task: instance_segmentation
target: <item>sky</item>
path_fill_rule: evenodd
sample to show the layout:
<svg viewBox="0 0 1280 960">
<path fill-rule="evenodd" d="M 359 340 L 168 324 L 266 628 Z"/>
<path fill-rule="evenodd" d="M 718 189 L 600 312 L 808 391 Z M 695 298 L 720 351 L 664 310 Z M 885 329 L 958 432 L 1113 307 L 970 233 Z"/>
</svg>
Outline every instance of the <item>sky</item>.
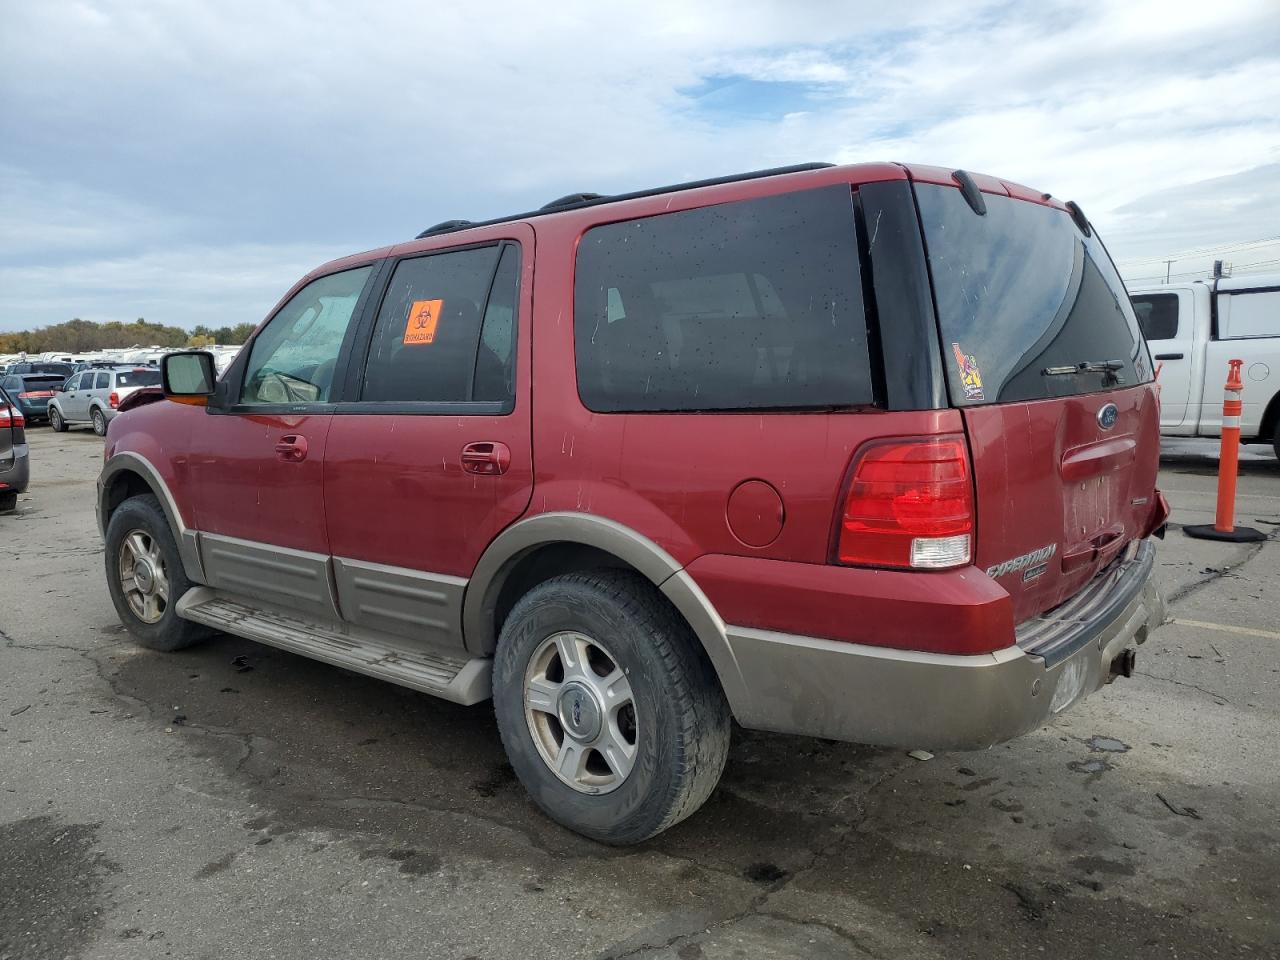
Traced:
<svg viewBox="0 0 1280 960">
<path fill-rule="evenodd" d="M 1081 203 L 1130 280 L 1202 271 L 1217 254 L 1243 270 L 1280 270 L 1280 0 L 1005 2 L 827 2 L 744 0 L 621 5 L 593 2 L 451 4 L 392 0 L 366 5 L 323 1 L 0 0 L 0 331 L 78 318 L 218 326 L 259 321 L 296 278 L 330 258 L 407 239 L 441 219 L 480 219 L 527 209 L 569 192 L 611 193 L 810 160 L 922 162 L 995 174 Z"/>
</svg>

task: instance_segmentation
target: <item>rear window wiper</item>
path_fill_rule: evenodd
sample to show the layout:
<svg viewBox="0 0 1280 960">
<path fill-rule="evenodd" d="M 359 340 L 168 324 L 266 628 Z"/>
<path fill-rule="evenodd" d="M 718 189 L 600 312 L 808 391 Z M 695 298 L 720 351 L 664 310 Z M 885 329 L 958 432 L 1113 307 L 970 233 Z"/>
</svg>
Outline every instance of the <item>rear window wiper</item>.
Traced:
<svg viewBox="0 0 1280 960">
<path fill-rule="evenodd" d="M 1124 378 L 1118 373 L 1126 367 L 1123 361 L 1113 359 L 1100 361 L 1082 361 L 1074 365 L 1047 367 L 1042 370 L 1042 376 L 1065 376 L 1089 373 L 1102 373 L 1106 383 L 1124 383 Z"/>
<path fill-rule="evenodd" d="M 1103 361 L 1083 361 L 1077 364 L 1071 365 L 1047 367 L 1042 370 L 1042 375 L 1049 376 L 1056 376 L 1073 375 L 1081 373 L 1112 373 L 1124 369 L 1125 363 L 1119 360 L 1105 360 Z"/>
</svg>

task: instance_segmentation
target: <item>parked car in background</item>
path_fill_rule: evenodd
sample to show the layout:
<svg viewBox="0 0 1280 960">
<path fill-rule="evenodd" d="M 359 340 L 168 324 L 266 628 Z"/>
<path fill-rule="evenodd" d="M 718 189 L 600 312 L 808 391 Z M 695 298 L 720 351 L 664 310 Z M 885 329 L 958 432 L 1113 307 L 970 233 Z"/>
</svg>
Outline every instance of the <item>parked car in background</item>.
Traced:
<svg viewBox="0 0 1280 960">
<path fill-rule="evenodd" d="M 52 428 L 59 433 L 74 425 L 90 424 L 97 435 L 105 437 L 108 423 L 115 417 L 120 403 L 126 396 L 143 387 L 160 385 L 160 372 L 157 367 L 132 367 L 125 368 L 115 367 L 107 369 L 91 368 L 72 375 L 49 402 L 48 417 Z"/>
<path fill-rule="evenodd" d="M 690 815 L 711 795 L 727 758 L 732 717 L 748 728 L 891 746 L 981 749 L 1034 729 L 1134 666 L 1135 649 L 1164 618 L 1151 570 L 1169 508 L 1157 489 L 1159 411 L 1151 360 L 1112 260 L 1079 208 L 1007 181 L 931 167 L 868 164 L 775 170 L 612 197 L 573 195 L 529 213 L 484 223 L 444 222 L 412 241 L 328 263 L 295 284 L 220 378 L 209 352 L 173 353 L 162 362 L 166 399 L 129 410 L 108 435 L 98 497 L 109 591 L 122 621 L 142 644 L 172 651 L 224 630 L 469 705 L 490 698 L 513 770 L 543 811 L 574 830 L 609 843 L 637 843 Z"/>
<path fill-rule="evenodd" d="M 5 375 L 0 385 L 15 402 L 23 414 L 28 424 L 44 423 L 48 421 L 48 403 L 65 381 L 62 375 L 43 373 L 19 373 Z"/>
<path fill-rule="evenodd" d="M 1240 423 L 1242 443 L 1270 443 L 1280 458 L 1280 274 L 1202 280 L 1135 288 L 1130 292 L 1134 310 L 1161 374 L 1161 432 L 1167 436 L 1221 436 L 1223 391 L 1230 359 L 1242 359 L 1243 403 Z"/>
<path fill-rule="evenodd" d="M 13 374 L 39 373 L 44 374 L 56 374 L 65 379 L 74 371 L 74 365 L 66 362 L 40 361 L 20 361 L 9 365 L 5 371 L 6 375 Z"/>
<path fill-rule="evenodd" d="M 25 434 L 25 416 L 12 398 L 0 387 L 0 512 L 12 511 L 16 506 L 18 495 L 26 490 L 29 483 L 29 449 Z"/>
</svg>

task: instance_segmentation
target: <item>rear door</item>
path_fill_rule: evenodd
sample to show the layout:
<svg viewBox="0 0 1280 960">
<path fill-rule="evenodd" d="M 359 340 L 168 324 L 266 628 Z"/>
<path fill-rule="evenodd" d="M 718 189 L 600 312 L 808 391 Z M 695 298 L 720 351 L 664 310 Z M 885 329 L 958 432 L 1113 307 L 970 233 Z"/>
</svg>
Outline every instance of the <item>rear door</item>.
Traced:
<svg viewBox="0 0 1280 960">
<path fill-rule="evenodd" d="M 1124 287 L 1096 233 L 1086 236 L 1062 208 L 1002 195 L 984 194 L 986 214 L 977 215 L 955 187 L 920 182 L 915 189 L 926 241 L 953 404 L 961 408 L 970 440 L 976 486 L 978 527 L 975 560 L 1012 596 L 1016 620 L 1025 619 L 1065 601 L 1135 538 L 1146 533 L 1154 507 L 1159 445 L 1159 414 L 1149 355 Z"/>
<path fill-rule="evenodd" d="M 404 258 L 397 263 L 365 336 L 364 361 L 353 365 L 348 401 L 339 406 L 331 427 L 325 460 L 324 503 L 337 592 L 343 616 L 353 623 L 435 645 L 460 645 L 460 608 L 465 581 L 490 540 L 525 511 L 533 489 L 529 357 L 533 232 L 526 224 L 508 224 L 491 240 Z"/>
</svg>

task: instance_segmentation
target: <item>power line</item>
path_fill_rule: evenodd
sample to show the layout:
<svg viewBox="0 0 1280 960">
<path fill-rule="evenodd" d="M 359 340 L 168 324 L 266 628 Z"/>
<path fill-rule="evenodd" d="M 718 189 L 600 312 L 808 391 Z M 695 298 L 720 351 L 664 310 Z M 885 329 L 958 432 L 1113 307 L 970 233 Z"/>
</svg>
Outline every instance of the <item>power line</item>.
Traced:
<svg viewBox="0 0 1280 960">
<path fill-rule="evenodd" d="M 1170 260 L 1174 261 L 1212 255 L 1219 253 L 1242 252 L 1260 246 L 1265 246 L 1280 243 L 1280 236 L 1251 240 L 1192 250 L 1176 254 L 1156 256 L 1141 258 L 1124 258 L 1123 263 L 1130 264 L 1162 263 Z"/>
</svg>

